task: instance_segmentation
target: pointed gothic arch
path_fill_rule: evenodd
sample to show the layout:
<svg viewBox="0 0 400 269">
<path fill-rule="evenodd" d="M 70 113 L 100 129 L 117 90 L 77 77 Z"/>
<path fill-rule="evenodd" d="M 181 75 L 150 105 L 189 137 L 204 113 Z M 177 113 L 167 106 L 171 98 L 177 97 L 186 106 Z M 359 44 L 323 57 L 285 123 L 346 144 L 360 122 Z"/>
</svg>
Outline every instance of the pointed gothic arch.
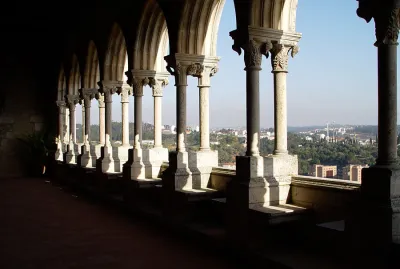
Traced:
<svg viewBox="0 0 400 269">
<path fill-rule="evenodd" d="M 113 81 L 124 81 L 124 69 L 126 61 L 127 56 L 127 51 L 125 38 L 123 32 L 118 24 L 114 22 L 108 43 L 108 47 L 105 60 L 104 71 L 104 80 Z"/>
<path fill-rule="evenodd" d="M 86 59 L 86 66 L 84 76 L 84 88 L 93 89 L 99 88 L 97 83 L 100 81 L 100 68 L 99 63 L 98 52 L 95 43 L 91 40 L 89 43 L 87 56 Z"/>
<path fill-rule="evenodd" d="M 79 90 L 81 87 L 81 77 L 80 73 L 79 62 L 77 57 L 75 53 L 72 58 L 71 70 L 69 74 L 68 85 L 68 94 L 78 95 L 79 91 Z"/>
<path fill-rule="evenodd" d="M 201 55 L 216 56 L 216 52 L 217 34 L 218 32 L 220 19 L 225 2 L 225 0 L 205 0 L 201 1 L 186 1 L 179 28 L 178 41 L 178 53 Z"/>
<path fill-rule="evenodd" d="M 136 41 L 134 46 L 133 63 L 133 69 L 140 70 L 154 70 L 160 72 L 166 72 L 164 58 L 168 53 L 168 40 L 169 42 L 167 24 L 163 12 L 155 0 L 150 0 L 146 2 L 139 26 Z"/>
<path fill-rule="evenodd" d="M 66 84 L 66 79 L 64 69 L 65 68 L 61 65 L 58 79 L 57 96 L 57 101 L 61 101 L 65 99 L 64 98 L 66 94 L 66 89 L 67 85 Z"/>
</svg>

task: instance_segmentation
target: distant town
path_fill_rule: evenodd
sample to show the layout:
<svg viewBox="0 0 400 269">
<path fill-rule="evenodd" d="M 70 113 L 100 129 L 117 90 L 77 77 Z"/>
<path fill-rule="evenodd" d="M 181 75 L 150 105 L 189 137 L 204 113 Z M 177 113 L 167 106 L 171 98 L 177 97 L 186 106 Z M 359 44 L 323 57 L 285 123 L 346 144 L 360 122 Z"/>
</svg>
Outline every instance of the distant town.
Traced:
<svg viewBox="0 0 400 269">
<path fill-rule="evenodd" d="M 360 182 L 362 169 L 368 167 L 373 164 L 377 155 L 377 126 L 369 125 L 344 125 L 329 123 L 325 126 L 288 127 L 288 152 L 299 156 L 299 174 L 308 176 Z M 210 132 L 210 143 L 213 150 L 217 150 L 219 154 L 219 164 L 222 168 L 235 169 L 236 165 L 235 160 L 236 156 L 244 155 L 247 141 L 246 137 L 247 133 L 245 127 L 238 127 L 234 128 L 213 128 Z M 274 128 L 262 128 L 260 136 L 260 153 L 264 156 L 272 154 L 275 137 Z M 163 145 L 171 151 L 175 149 L 176 125 L 163 125 Z M 188 150 L 199 150 L 199 126 L 189 126 L 186 131 L 187 137 L 186 142 Z M 143 123 L 143 136 L 142 147 L 148 147 L 154 146 L 153 124 Z M 121 122 L 113 122 L 113 131 L 112 135 L 114 143 L 118 144 L 121 137 Z M 92 125 L 91 132 L 92 141 L 96 141 L 98 134 L 98 125 Z M 78 142 L 82 138 L 78 130 Z M 77 124 L 77 129 L 83 128 L 81 124 Z M 135 129 L 131 122 L 130 130 Z M 133 141 L 133 130 L 130 136 Z"/>
</svg>

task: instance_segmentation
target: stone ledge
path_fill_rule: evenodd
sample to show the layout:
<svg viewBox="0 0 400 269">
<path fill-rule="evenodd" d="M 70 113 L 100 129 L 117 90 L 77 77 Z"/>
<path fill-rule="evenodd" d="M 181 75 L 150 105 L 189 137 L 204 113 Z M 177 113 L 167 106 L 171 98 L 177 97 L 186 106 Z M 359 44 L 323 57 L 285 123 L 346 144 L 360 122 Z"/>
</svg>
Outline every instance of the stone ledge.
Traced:
<svg viewBox="0 0 400 269">
<path fill-rule="evenodd" d="M 292 178 L 292 183 L 290 183 L 294 186 L 301 186 L 319 188 L 325 188 L 343 190 L 356 191 L 360 191 L 361 185 L 361 183 L 342 180 L 332 179 L 321 178 L 306 176 L 295 176 L 293 177 Z"/>
</svg>

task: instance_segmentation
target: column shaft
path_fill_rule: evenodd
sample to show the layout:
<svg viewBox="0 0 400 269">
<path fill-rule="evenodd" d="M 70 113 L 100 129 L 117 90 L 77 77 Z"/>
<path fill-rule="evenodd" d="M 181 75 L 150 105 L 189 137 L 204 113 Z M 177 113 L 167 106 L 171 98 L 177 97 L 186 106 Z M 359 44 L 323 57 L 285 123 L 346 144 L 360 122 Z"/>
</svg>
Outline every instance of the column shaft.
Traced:
<svg viewBox="0 0 400 269">
<path fill-rule="evenodd" d="M 85 133 L 86 127 L 86 111 L 85 113 L 86 109 L 84 103 L 82 106 L 81 104 L 82 112 L 82 124 L 81 128 L 82 127 L 81 131 L 82 137 L 82 143 L 85 143 L 85 139 L 86 131 Z"/>
<path fill-rule="evenodd" d="M 105 143 L 105 106 L 103 105 L 99 105 L 99 141 L 101 145 L 104 145 Z"/>
<path fill-rule="evenodd" d="M 69 113 L 70 119 L 70 123 L 69 127 L 70 131 L 70 143 L 76 143 L 76 119 L 75 106 L 76 105 L 72 104 L 69 109 L 70 111 L 70 115 Z"/>
<path fill-rule="evenodd" d="M 261 69 L 260 67 L 253 66 L 249 67 L 246 67 L 246 107 L 247 115 L 246 113 L 247 129 L 247 147 L 246 156 L 259 156 L 259 143 L 260 123 L 259 86 L 259 72 Z"/>
<path fill-rule="evenodd" d="M 209 122 L 209 86 L 199 86 L 199 101 L 200 105 L 199 109 L 200 121 L 200 150 L 202 151 L 206 151 L 210 150 L 210 142 L 209 135 L 210 137 Z"/>
<path fill-rule="evenodd" d="M 287 147 L 287 95 L 286 82 L 287 72 L 273 71 L 274 75 L 274 111 L 275 141 L 275 145 L 274 154 L 278 155 L 283 154 L 288 154 Z"/>
<path fill-rule="evenodd" d="M 377 165 L 391 165 L 397 163 L 397 44 L 382 44 L 378 46 L 378 152 Z"/>
<path fill-rule="evenodd" d="M 112 136 L 112 94 L 110 93 L 105 93 L 105 145 L 107 146 L 111 146 Z"/>
<path fill-rule="evenodd" d="M 58 128 L 60 144 L 64 142 L 64 130 L 65 112 L 65 106 L 61 106 L 60 104 L 59 109 L 59 124 Z"/>
<path fill-rule="evenodd" d="M 187 85 L 177 85 L 177 112 L 176 116 L 177 118 L 177 149 L 175 149 L 179 152 L 186 152 L 186 147 L 185 143 L 186 139 L 186 98 Z M 185 76 L 186 78 L 186 73 Z"/>
<path fill-rule="evenodd" d="M 125 146 L 129 146 L 129 102 L 121 102 L 122 110 L 122 145 Z"/>
<path fill-rule="evenodd" d="M 85 100 L 85 127 L 84 138 L 84 142 L 87 146 L 88 145 L 90 141 L 91 125 L 90 113 L 91 105 L 90 100 Z"/>
<path fill-rule="evenodd" d="M 135 105 L 134 110 L 134 119 L 135 123 L 134 134 L 134 147 L 137 148 L 141 148 L 142 138 L 142 96 L 140 95 L 135 95 L 134 98 Z"/>
<path fill-rule="evenodd" d="M 162 146 L 162 100 L 162 96 L 154 96 L 154 147 L 157 148 L 161 148 Z"/>
</svg>

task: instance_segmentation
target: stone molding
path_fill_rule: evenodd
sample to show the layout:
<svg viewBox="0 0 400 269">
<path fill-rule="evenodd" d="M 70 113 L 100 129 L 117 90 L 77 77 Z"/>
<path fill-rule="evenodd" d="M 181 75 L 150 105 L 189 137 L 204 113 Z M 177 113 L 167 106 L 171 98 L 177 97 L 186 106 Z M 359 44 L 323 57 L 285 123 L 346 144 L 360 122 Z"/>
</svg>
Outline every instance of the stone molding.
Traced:
<svg viewBox="0 0 400 269">
<path fill-rule="evenodd" d="M 125 83 L 122 87 L 117 89 L 117 93 L 121 96 L 121 103 L 129 103 L 129 97 L 132 93 L 132 87 L 126 84 Z"/>
<path fill-rule="evenodd" d="M 366 20 L 368 24 L 373 18 L 375 22 L 375 33 L 377 40 L 374 45 L 378 47 L 381 45 L 398 45 L 398 37 L 400 26 L 400 5 L 399 1 L 387 1 L 384 3 L 378 3 L 378 1 L 359 1 L 359 7 L 357 10 L 357 15 L 362 18 Z"/>
<path fill-rule="evenodd" d="M 293 176 L 292 179 L 291 184 L 297 186 L 301 186 L 319 188 L 327 188 L 340 190 L 347 191 L 354 191 L 359 192 L 361 188 L 361 183 L 348 181 L 331 179 L 321 178 L 306 176 Z"/>
</svg>

